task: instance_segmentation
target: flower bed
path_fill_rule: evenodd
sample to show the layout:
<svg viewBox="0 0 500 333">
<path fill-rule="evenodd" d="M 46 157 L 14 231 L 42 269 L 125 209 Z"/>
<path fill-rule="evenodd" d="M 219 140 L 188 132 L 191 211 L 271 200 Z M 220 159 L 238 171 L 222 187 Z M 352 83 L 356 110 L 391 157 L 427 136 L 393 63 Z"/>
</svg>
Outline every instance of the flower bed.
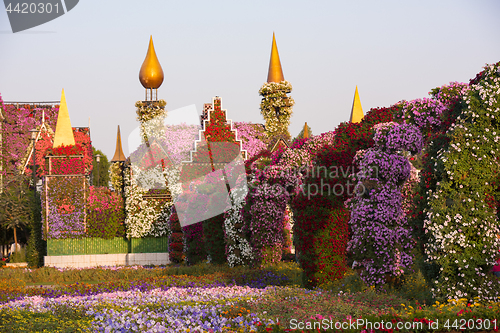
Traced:
<svg viewBox="0 0 500 333">
<path fill-rule="evenodd" d="M 421 325 L 427 331 L 442 332 L 452 330 L 463 322 L 471 324 L 476 328 L 468 331 L 494 331 L 500 311 L 500 303 L 468 303 L 464 300 L 451 300 L 443 304 L 438 302 L 427 306 L 411 300 L 415 295 L 404 298 L 394 290 L 390 292 L 375 292 L 370 288 L 360 291 L 356 289 L 352 279 L 355 274 L 351 271 L 339 283 L 319 289 L 310 290 L 294 285 L 297 266 L 284 264 L 270 267 L 263 271 L 219 266 L 218 270 L 214 270 L 212 265 L 203 264 L 195 267 L 179 267 L 156 268 L 128 267 L 81 269 L 0 269 L 0 332 L 28 332 L 39 331 L 62 332 L 303 332 L 332 332 L 331 325 L 355 322 L 355 327 L 341 330 L 347 332 L 364 332 L 368 328 L 366 322 L 390 323 L 395 326 L 400 323 L 417 327 Z M 60 279 L 78 277 L 86 278 L 104 278 L 107 282 L 63 284 L 48 287 L 27 287 L 22 284 L 23 280 L 35 281 L 56 277 Z M 419 279 L 413 279 L 402 288 L 410 290 L 410 284 L 426 286 L 421 275 Z M 419 329 L 400 329 L 401 332 L 420 331 Z M 143 277 L 134 281 L 131 276 Z M 483 329 L 477 329 L 480 322 Z M 313 330 L 314 325 L 320 328 Z M 379 332 L 388 330 L 373 330 Z"/>
</svg>

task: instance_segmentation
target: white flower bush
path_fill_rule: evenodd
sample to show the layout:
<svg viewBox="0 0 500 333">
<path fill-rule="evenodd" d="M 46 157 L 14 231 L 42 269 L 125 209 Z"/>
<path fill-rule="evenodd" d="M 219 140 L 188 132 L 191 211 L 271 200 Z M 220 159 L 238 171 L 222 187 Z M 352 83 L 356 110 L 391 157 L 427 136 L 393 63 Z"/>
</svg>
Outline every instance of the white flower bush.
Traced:
<svg viewBox="0 0 500 333">
<path fill-rule="evenodd" d="M 465 298 L 470 300 L 476 297 L 482 300 L 499 300 L 499 283 L 490 271 L 499 256 L 500 243 L 496 237 L 499 232 L 499 223 L 497 213 L 497 204 L 500 198 L 497 185 L 491 186 L 498 179 L 500 147 L 500 125 L 496 119 L 500 114 L 500 81 L 499 64 L 486 66 L 483 72 L 471 82 L 470 88 L 463 96 L 463 108 L 455 123 L 451 125 L 446 134 L 450 141 L 430 159 L 434 165 L 437 181 L 435 190 L 427 189 L 428 209 L 424 210 L 424 230 L 428 237 L 425 252 L 430 262 L 438 265 L 440 274 L 434 284 L 433 292 L 435 297 L 439 299 L 449 298 L 454 299 Z"/>
<path fill-rule="evenodd" d="M 245 265 L 251 263 L 253 259 L 253 251 L 249 240 L 245 237 L 244 222 L 242 214 L 242 210 L 245 203 L 245 199 L 248 192 L 247 187 L 237 187 L 232 190 L 230 194 L 232 205 L 225 213 L 224 229 L 226 246 L 226 253 L 229 266 L 232 267 L 239 265 Z"/>
</svg>

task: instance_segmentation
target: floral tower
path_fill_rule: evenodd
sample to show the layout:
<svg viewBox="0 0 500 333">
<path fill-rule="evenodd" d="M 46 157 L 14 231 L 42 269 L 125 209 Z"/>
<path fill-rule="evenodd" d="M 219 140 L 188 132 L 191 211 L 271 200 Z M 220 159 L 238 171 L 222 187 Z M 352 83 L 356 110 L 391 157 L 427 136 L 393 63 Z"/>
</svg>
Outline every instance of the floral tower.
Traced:
<svg viewBox="0 0 500 333">
<path fill-rule="evenodd" d="M 190 265 L 206 258 L 212 262 L 221 264 L 227 261 L 225 242 L 224 223 L 224 212 L 229 209 L 229 193 L 237 187 L 238 176 L 245 175 L 244 167 L 242 163 L 246 156 L 246 151 L 242 150 L 242 144 L 237 135 L 237 131 L 233 127 L 231 121 L 227 119 L 227 112 L 222 107 L 220 98 L 216 96 L 211 104 L 205 104 L 204 111 L 205 116 L 199 140 L 195 142 L 195 150 L 191 152 L 191 161 L 183 164 L 180 179 L 183 186 L 183 194 L 176 203 L 176 208 L 186 240 L 186 259 Z M 230 237 L 236 236 L 231 233 Z"/>
<path fill-rule="evenodd" d="M 88 150 L 75 142 L 75 135 L 71 123 L 63 89 L 57 120 L 55 133 L 52 148 L 47 150 L 45 172 L 43 186 L 43 194 L 42 203 L 43 207 L 44 235 L 46 239 L 75 238 L 80 237 L 86 233 L 86 200 L 88 185 L 87 175 L 91 169 L 91 160 L 88 164 Z M 50 244 L 48 244 L 48 251 L 50 256 Z"/>
<path fill-rule="evenodd" d="M 139 73 L 139 80 L 146 91 L 144 101 L 135 102 L 137 118 L 140 124 L 140 135 L 141 143 L 124 163 L 124 191 L 126 211 L 125 223 L 127 227 L 127 237 L 132 238 L 154 237 L 159 238 L 167 235 L 168 219 L 172 205 L 170 192 L 168 187 L 167 176 L 172 164 L 165 151 L 166 134 L 164 121 L 166 117 L 165 100 L 158 100 L 157 90 L 161 85 L 164 79 L 163 71 L 157 57 L 151 35 L 147 52 Z M 123 153 L 117 142 L 117 151 L 115 155 L 117 161 L 124 158 Z M 111 167 L 114 173 L 118 176 L 120 162 Z"/>
<path fill-rule="evenodd" d="M 151 35 L 147 54 L 139 73 L 139 79 L 145 90 L 145 101 L 140 101 L 136 103 L 137 111 L 137 118 L 140 123 L 143 142 L 150 146 L 152 139 L 164 136 L 164 129 L 163 125 L 166 114 L 165 108 L 166 102 L 163 100 L 158 100 L 157 90 L 161 85 L 164 79 L 164 74 L 155 52 L 153 41 Z"/>
<path fill-rule="evenodd" d="M 121 138 L 120 130 L 120 126 L 118 124 L 117 133 L 116 146 L 114 155 L 110 162 L 111 164 L 109 170 L 110 179 L 114 190 L 119 194 L 123 194 L 123 168 L 126 158 L 123 152 Z"/>
<path fill-rule="evenodd" d="M 284 79 L 283 71 L 281 65 L 278 50 L 274 33 L 273 34 L 273 39 L 267 81 L 260 89 L 259 94 L 263 97 L 260 105 L 261 113 L 264 117 L 266 130 L 270 144 L 269 149 L 272 150 L 278 149 L 277 144 L 288 144 L 290 140 L 290 134 L 288 130 L 292 113 L 292 108 L 294 104 L 294 100 L 286 95 L 292 91 L 292 87 L 290 83 Z"/>
</svg>

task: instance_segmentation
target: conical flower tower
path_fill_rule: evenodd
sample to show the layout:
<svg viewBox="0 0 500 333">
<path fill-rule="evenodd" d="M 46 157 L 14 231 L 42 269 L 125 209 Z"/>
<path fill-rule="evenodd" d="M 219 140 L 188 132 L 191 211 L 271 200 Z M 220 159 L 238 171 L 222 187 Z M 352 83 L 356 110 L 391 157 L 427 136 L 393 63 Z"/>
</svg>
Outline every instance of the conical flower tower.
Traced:
<svg viewBox="0 0 500 333">
<path fill-rule="evenodd" d="M 165 133 L 164 130 L 164 120 L 166 116 L 165 106 L 166 102 L 163 100 L 158 100 L 157 90 L 161 85 L 164 79 L 163 71 L 156 55 L 151 35 L 146 56 L 139 73 L 139 80 L 146 90 L 146 97 L 145 101 L 140 101 L 136 103 L 137 110 L 136 111 L 141 128 L 141 139 L 149 146 L 155 138 L 163 137 Z"/>
<path fill-rule="evenodd" d="M 161 85 L 164 79 L 164 75 L 153 45 L 153 40 L 151 35 L 147 52 L 139 72 L 139 81 L 146 90 L 146 97 L 144 101 L 139 101 L 135 103 L 137 118 L 140 123 L 140 134 L 142 143 L 135 151 L 131 151 L 124 164 L 123 173 L 123 185 L 126 211 L 125 224 L 127 228 L 127 237 L 140 238 L 148 236 L 157 237 L 164 236 L 167 229 L 166 221 L 162 216 L 169 216 L 172 205 L 170 192 L 168 188 L 166 164 L 168 164 L 168 156 L 156 153 L 165 153 L 160 149 L 165 139 L 165 126 L 164 121 L 166 116 L 165 101 L 158 98 L 157 90 Z M 121 139 L 118 133 L 115 156 L 112 161 L 118 161 L 124 157 L 121 147 Z M 118 175 L 120 170 L 118 166 L 122 162 L 116 162 L 112 164 L 111 178 L 119 179 Z M 115 185 L 112 180 L 113 186 L 117 191 L 121 184 Z"/>
<path fill-rule="evenodd" d="M 356 86 L 354 98 L 350 117 L 350 122 L 355 123 L 360 123 L 364 116 L 359 96 L 357 86 Z"/>
<path fill-rule="evenodd" d="M 43 212 L 44 236 L 47 240 L 47 246 L 50 250 L 52 239 L 65 238 L 64 234 L 71 238 L 78 237 L 85 235 L 87 230 L 86 217 L 86 206 L 88 183 L 87 171 L 85 164 L 85 153 L 81 146 L 76 145 L 65 96 L 64 89 L 62 92 L 52 150 L 46 157 L 47 165 L 46 174 L 44 175 L 42 200 L 43 204 Z M 52 255 L 49 249 L 48 256 Z"/>
<path fill-rule="evenodd" d="M 292 114 L 292 108 L 294 104 L 294 100 L 286 95 L 292 91 L 291 83 L 287 81 L 284 78 L 274 32 L 273 37 L 270 60 L 267 81 L 259 90 L 259 94 L 263 97 L 260 105 L 261 113 L 264 117 L 266 130 L 269 140 L 269 148 L 275 147 L 277 142 L 281 141 L 288 144 L 290 140 L 290 134 L 288 128 L 290 124 L 290 118 Z"/>
<path fill-rule="evenodd" d="M 126 158 L 123 152 L 121 138 L 120 130 L 120 126 L 118 124 L 117 133 L 116 146 L 114 155 L 111 161 L 110 160 L 111 164 L 109 168 L 109 171 L 111 183 L 115 191 L 120 194 L 123 194 L 123 169 Z"/>
</svg>

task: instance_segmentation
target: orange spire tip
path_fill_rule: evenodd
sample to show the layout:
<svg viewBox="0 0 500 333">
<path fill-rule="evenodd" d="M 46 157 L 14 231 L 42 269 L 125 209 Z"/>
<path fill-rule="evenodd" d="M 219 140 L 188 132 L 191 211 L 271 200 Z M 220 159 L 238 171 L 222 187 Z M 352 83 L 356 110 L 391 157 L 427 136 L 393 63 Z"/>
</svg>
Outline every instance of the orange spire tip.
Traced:
<svg viewBox="0 0 500 333">
<path fill-rule="evenodd" d="M 281 65 L 277 46 L 274 31 L 273 33 L 273 38 L 271 54 L 270 60 L 269 67 L 267 82 L 279 82 L 284 81 L 284 77 Z"/>
</svg>

